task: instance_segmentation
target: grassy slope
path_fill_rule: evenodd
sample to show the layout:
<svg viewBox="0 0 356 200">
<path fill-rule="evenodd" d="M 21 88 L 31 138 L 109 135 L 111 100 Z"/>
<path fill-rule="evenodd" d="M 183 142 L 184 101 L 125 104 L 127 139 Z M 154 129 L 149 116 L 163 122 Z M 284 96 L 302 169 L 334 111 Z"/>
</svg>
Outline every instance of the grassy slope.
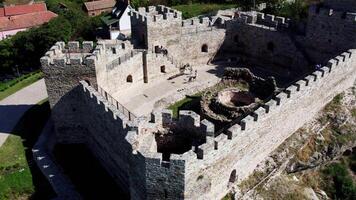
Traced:
<svg viewBox="0 0 356 200">
<path fill-rule="evenodd" d="M 181 5 L 173 6 L 173 8 L 178 10 L 181 11 L 184 18 L 189 18 L 200 15 L 216 12 L 216 11 L 225 9 L 238 7 L 238 5 L 236 4 L 209 4 L 211 3 L 203 4 L 195 3 L 193 4 L 185 5 Z"/>
<path fill-rule="evenodd" d="M 35 72 L 30 75 L 31 76 L 25 75 L 10 81 L 6 82 L 0 82 L 0 100 L 1 100 L 7 97 L 21 89 L 33 83 L 42 78 L 43 75 L 42 72 Z M 6 89 L 3 91 L 1 90 Z"/>
<path fill-rule="evenodd" d="M 5 143 L 0 148 L 0 200 L 15 199 L 24 199 L 32 196 L 35 191 L 32 175 L 33 165 L 29 166 L 27 159 L 31 160 L 31 149 L 49 116 L 49 108 L 48 101 L 43 101 L 33 107 L 28 111 L 25 114 L 19 122 L 13 132 L 14 135 L 9 136 Z"/>
</svg>

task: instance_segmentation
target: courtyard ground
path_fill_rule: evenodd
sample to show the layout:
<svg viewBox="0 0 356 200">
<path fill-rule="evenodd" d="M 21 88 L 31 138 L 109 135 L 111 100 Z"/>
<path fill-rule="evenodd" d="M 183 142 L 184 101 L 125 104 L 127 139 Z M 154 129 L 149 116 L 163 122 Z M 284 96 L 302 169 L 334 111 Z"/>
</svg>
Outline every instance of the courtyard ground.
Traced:
<svg viewBox="0 0 356 200">
<path fill-rule="evenodd" d="M 193 71 L 196 70 L 198 71 L 196 80 L 188 83 L 188 75 L 179 76 L 170 80 L 167 79 L 175 74 L 167 74 L 155 79 L 147 84 L 138 84 L 125 90 L 118 91 L 111 96 L 119 102 L 136 116 L 145 116 L 151 113 L 151 112 L 157 105 L 155 107 L 155 103 L 159 100 L 166 98 L 172 103 L 185 97 L 185 94 L 191 94 L 192 90 L 202 90 L 220 81 L 220 78 L 223 72 L 223 68 L 219 66 L 211 65 L 203 65 L 201 66 L 193 67 Z"/>
</svg>

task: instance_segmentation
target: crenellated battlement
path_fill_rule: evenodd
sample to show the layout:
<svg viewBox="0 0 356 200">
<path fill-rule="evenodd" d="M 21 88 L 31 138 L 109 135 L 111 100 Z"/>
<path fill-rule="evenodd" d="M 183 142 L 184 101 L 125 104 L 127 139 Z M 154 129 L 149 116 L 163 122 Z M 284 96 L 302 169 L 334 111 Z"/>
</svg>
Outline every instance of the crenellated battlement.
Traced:
<svg viewBox="0 0 356 200">
<path fill-rule="evenodd" d="M 290 19 L 287 19 L 283 17 L 257 12 L 257 19 L 256 23 L 259 24 L 260 24 L 273 27 L 276 28 L 287 28 L 289 27 L 289 23 Z"/>
<path fill-rule="evenodd" d="M 256 127 L 260 127 L 258 123 L 263 123 L 273 114 L 278 113 L 281 108 L 286 104 L 293 101 L 297 101 L 300 96 L 306 95 L 311 88 L 318 87 L 320 82 L 321 82 L 328 76 L 343 67 L 347 66 L 353 60 L 352 55 L 356 52 L 347 51 L 329 61 L 327 65 L 322 67 L 298 81 L 292 84 L 284 90 L 276 95 L 263 105 L 259 107 L 240 121 L 229 128 L 221 134 L 215 137 L 214 136 L 214 124 L 206 120 L 202 120 L 199 124 L 200 116 L 192 111 L 183 111 L 180 114 L 181 121 L 188 126 L 192 125 L 197 126 L 198 124 L 205 132 L 206 138 L 206 142 L 183 154 L 181 158 L 186 160 L 195 159 L 204 159 L 204 155 L 208 155 L 215 151 L 219 151 L 229 145 L 228 143 L 241 141 L 241 145 L 245 145 L 242 141 L 247 139 L 252 136 L 256 129 Z M 161 114 L 158 119 L 164 124 L 171 122 L 171 114 L 167 111 Z"/>
<path fill-rule="evenodd" d="M 126 127 L 126 125 L 133 127 L 134 127 L 133 122 L 132 122 L 121 112 L 113 105 L 107 100 L 96 90 L 85 81 L 80 81 L 81 86 L 83 87 L 83 91 L 86 97 L 90 99 L 91 99 L 91 101 L 97 104 L 97 109 L 101 110 L 104 112 L 113 120 L 117 122 L 119 127 Z"/>
<path fill-rule="evenodd" d="M 342 11 L 338 11 L 336 10 L 324 7 L 321 7 L 317 5 L 311 5 L 309 9 L 309 13 L 311 16 L 315 16 L 330 17 L 330 18 L 343 20 L 351 22 L 356 22 L 356 14 Z"/>
<path fill-rule="evenodd" d="M 148 22 L 162 22 L 166 23 L 167 21 L 171 21 L 182 20 L 182 14 L 181 12 L 166 6 L 162 5 L 156 5 L 158 6 L 141 7 L 136 10 L 131 10 L 129 14 L 130 14 L 130 16 L 139 21 L 147 23 Z"/>
<path fill-rule="evenodd" d="M 94 66 L 100 55 L 102 51 L 102 47 L 99 43 L 94 50 L 94 45 L 92 41 L 84 41 L 81 46 L 79 42 L 75 41 L 71 41 L 66 44 L 63 42 L 58 42 L 53 46 L 45 54 L 40 60 L 42 66 L 56 66 L 60 67 L 73 66 Z"/>
<path fill-rule="evenodd" d="M 272 15 L 254 11 L 250 11 L 252 12 L 239 12 L 231 22 L 232 23 L 237 22 L 247 24 L 254 24 L 266 26 L 272 28 L 279 29 L 288 28 L 289 26 L 290 19 L 287 19 L 283 17 Z"/>
<path fill-rule="evenodd" d="M 204 17 L 202 18 L 193 18 L 185 20 L 182 21 L 182 34 L 186 34 L 202 32 L 207 31 L 211 31 L 216 27 L 213 27 L 213 24 L 209 17 Z"/>
</svg>

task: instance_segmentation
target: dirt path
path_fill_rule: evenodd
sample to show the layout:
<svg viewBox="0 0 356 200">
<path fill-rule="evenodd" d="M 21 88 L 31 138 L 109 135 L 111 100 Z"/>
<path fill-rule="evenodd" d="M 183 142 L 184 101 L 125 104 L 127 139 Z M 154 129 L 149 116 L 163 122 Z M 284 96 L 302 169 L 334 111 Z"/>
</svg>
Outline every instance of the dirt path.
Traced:
<svg viewBox="0 0 356 200">
<path fill-rule="evenodd" d="M 4 99 L 0 103 L 0 148 L 6 139 L 12 131 L 25 112 L 34 105 L 48 97 L 45 85 L 44 79 L 42 79 L 24 88 Z"/>
</svg>

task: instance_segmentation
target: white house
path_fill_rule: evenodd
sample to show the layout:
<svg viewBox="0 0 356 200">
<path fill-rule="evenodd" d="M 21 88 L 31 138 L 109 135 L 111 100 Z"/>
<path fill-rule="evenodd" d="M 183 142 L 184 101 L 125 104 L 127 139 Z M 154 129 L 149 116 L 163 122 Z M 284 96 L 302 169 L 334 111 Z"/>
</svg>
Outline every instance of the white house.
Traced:
<svg viewBox="0 0 356 200">
<path fill-rule="evenodd" d="M 111 13 L 101 18 L 102 20 L 106 25 L 107 26 L 110 33 L 110 39 L 122 39 L 130 35 L 131 33 L 131 23 L 129 13 L 130 9 L 132 9 L 127 0 L 124 1 L 118 0 L 111 12 Z"/>
</svg>

